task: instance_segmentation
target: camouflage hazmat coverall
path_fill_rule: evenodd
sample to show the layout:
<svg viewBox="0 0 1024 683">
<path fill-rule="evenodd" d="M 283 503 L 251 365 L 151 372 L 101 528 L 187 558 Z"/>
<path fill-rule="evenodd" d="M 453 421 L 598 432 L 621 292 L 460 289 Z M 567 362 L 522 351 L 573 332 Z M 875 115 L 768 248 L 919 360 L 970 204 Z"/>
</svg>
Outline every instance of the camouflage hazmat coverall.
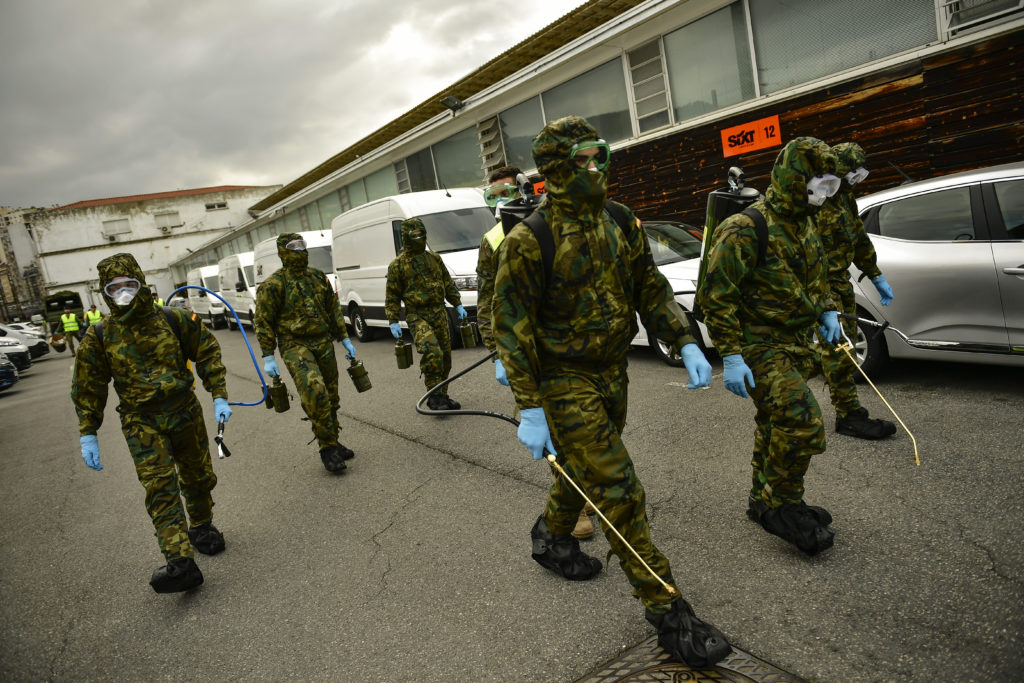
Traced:
<svg viewBox="0 0 1024 683">
<path fill-rule="evenodd" d="M 502 225 L 500 222 L 484 235 L 478 253 L 477 276 L 478 280 L 477 299 L 477 319 L 479 331 L 484 344 L 489 351 L 496 351 L 496 346 L 492 329 L 491 313 L 495 279 L 498 262 L 496 251 L 503 241 L 505 236 Z"/>
<path fill-rule="evenodd" d="M 520 223 L 509 232 L 499 251 L 492 312 L 494 338 L 520 410 L 543 406 L 560 464 L 666 584 L 674 585 L 668 560 L 651 541 L 645 505 L 645 492 L 621 437 L 627 413 L 627 350 L 637 331 L 637 312 L 647 327 L 676 351 L 694 341 L 669 285 L 655 267 L 644 232 L 629 209 L 622 207 L 635 227 L 624 233 L 605 209 L 607 174 L 579 171 L 568 157 L 573 143 L 599 139 L 596 131 L 580 117 L 567 117 L 551 123 L 534 139 L 533 156 L 546 180 L 547 201 L 539 210 L 545 215 L 553 237 L 554 257 L 550 281 L 546 283 L 540 247 L 530 228 Z M 606 526 L 604 532 L 635 594 L 652 613 L 665 613 L 680 595 L 673 595 L 654 579 Z M 559 475 L 550 489 L 544 519 L 552 534 L 563 535 L 572 532 L 585 500 Z"/>
<path fill-rule="evenodd" d="M 426 388 L 430 389 L 448 378 L 451 368 L 451 344 L 449 321 L 444 305 L 445 299 L 453 306 L 461 305 L 461 298 L 441 257 L 435 253 L 425 250 L 425 244 L 416 244 L 408 235 L 415 229 L 425 230 L 421 219 L 414 218 L 403 221 L 401 228 L 403 251 L 388 265 L 385 308 L 389 323 L 398 323 L 401 304 L 404 300 L 406 321 L 413 335 L 415 345 L 421 357 L 420 366 Z M 447 396 L 447 386 L 436 392 Z"/>
<path fill-rule="evenodd" d="M 166 309 L 178 319 L 179 341 L 162 310 L 155 307 L 141 270 L 131 254 L 117 254 L 102 260 L 97 267 L 101 284 L 117 276 L 136 277 L 143 286 L 129 306 L 118 306 L 104 294 L 111 313 L 103 323 L 102 343 L 93 324 L 87 330 L 76 359 L 71 395 L 78 416 L 80 435 L 95 434 L 101 424 L 111 378 L 120 401 L 117 410 L 138 477 L 146 491 L 145 504 L 153 522 L 160 548 L 166 559 L 194 556 L 187 534 L 186 510 L 193 527 L 212 521 L 212 490 L 217 482 L 211 463 L 207 433 L 201 407 L 192 389 L 194 379 L 185 362 L 192 360 L 205 388 L 216 398 L 227 398 L 226 375 L 216 339 L 202 323 L 179 309 Z"/>
<path fill-rule="evenodd" d="M 769 242 L 764 265 L 757 268 L 758 246 L 752 218 L 737 213 L 715 227 L 705 280 L 698 296 L 708 330 L 721 357 L 740 353 L 753 374 L 755 387 L 748 389 L 756 407 L 751 500 L 764 500 L 771 508 L 803 500 L 804 476 L 812 455 L 825 451 L 825 435 L 820 408 L 805 380 L 817 371 L 817 356 L 813 349 L 812 335 L 822 312 L 834 309 L 828 290 L 825 254 L 814 226 L 806 196 L 806 180 L 818 174 L 835 173 L 835 156 L 826 144 L 814 138 L 797 138 L 786 145 L 777 158 L 765 198 L 750 205 L 764 215 L 768 226 Z"/>
<path fill-rule="evenodd" d="M 870 280 L 882 274 L 878 267 L 876 253 L 859 216 L 852 186 L 844 177 L 838 193 L 827 200 L 816 217 L 817 226 L 828 262 L 828 281 L 832 299 L 842 313 L 856 316 L 856 301 L 849 268 L 852 263 Z M 822 369 L 830 391 L 832 402 L 840 419 L 860 407 L 855 381 L 856 368 L 847 354 L 834 347 L 822 344 L 821 353 Z M 838 158 L 838 175 L 842 178 L 847 173 L 867 164 L 866 155 L 856 143 L 842 143 L 832 147 Z M 854 320 L 840 319 L 847 337 L 856 340 L 857 324 Z"/>
<path fill-rule="evenodd" d="M 284 245 L 302 237 L 297 233 L 286 233 L 278 236 L 277 245 L 283 267 L 269 276 L 258 288 L 254 324 L 263 356 L 273 355 L 276 347 L 295 384 L 303 410 L 310 420 L 312 429 L 321 450 L 338 445 L 339 373 L 333 342 L 346 337 L 343 311 L 323 271 L 308 267 L 308 252 L 287 250 Z"/>
</svg>

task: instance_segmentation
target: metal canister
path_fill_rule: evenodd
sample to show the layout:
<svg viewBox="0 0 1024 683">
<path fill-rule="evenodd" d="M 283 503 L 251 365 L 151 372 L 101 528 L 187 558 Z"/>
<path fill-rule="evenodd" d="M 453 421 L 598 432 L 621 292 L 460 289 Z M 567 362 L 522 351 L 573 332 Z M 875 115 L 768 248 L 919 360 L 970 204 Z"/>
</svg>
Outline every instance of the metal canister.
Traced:
<svg viewBox="0 0 1024 683">
<path fill-rule="evenodd" d="M 350 366 L 347 370 L 358 392 L 362 393 L 372 388 L 367 372 L 361 361 L 352 357 Z"/>
<path fill-rule="evenodd" d="M 411 343 L 403 340 L 397 340 L 395 347 L 395 352 L 397 363 L 399 369 L 405 369 L 411 366 L 413 359 Z"/>
<path fill-rule="evenodd" d="M 280 376 L 275 376 L 268 392 L 268 400 L 271 400 L 274 410 L 279 413 L 285 412 L 290 408 L 287 388 L 281 380 Z"/>
<path fill-rule="evenodd" d="M 464 348 L 474 348 L 476 345 L 476 335 L 477 323 L 473 322 L 465 322 L 459 326 L 459 328 Z"/>
</svg>

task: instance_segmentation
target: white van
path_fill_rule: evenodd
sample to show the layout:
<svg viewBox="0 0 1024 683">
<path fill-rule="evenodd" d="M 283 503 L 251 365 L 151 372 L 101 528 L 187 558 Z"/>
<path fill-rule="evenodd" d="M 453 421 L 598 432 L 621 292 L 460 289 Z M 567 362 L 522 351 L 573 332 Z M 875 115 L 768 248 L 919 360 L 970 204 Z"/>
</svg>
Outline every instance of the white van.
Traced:
<svg viewBox="0 0 1024 683">
<path fill-rule="evenodd" d="M 255 308 L 254 254 L 250 251 L 225 257 L 218 262 L 218 272 L 221 295 L 235 311 L 243 324 L 247 324 L 252 328 Z M 232 329 L 235 323 L 230 311 L 225 311 L 225 317 L 228 328 Z"/>
<path fill-rule="evenodd" d="M 376 200 L 347 211 L 332 220 L 332 256 L 339 300 L 360 342 L 372 341 L 378 328 L 388 328 L 385 306 L 386 277 L 388 266 L 402 248 L 400 228 L 403 219 L 420 217 L 427 228 L 427 247 L 441 256 L 460 292 L 462 304 L 473 319 L 476 306 L 476 272 L 478 249 L 484 234 L 497 223 L 493 210 L 485 204 L 482 191 L 473 187 L 400 194 Z M 449 305 L 449 316 L 454 326 L 455 314 Z M 458 344 L 458 335 L 453 335 L 453 344 Z"/>
<path fill-rule="evenodd" d="M 215 297 L 208 295 L 206 291 L 190 288 L 185 291 L 190 309 L 214 329 L 218 329 L 226 324 L 225 315 L 226 310 L 222 302 Z M 210 265 L 189 270 L 187 274 L 187 285 L 203 287 L 220 295 L 218 266 Z"/>
<path fill-rule="evenodd" d="M 299 233 L 307 244 L 308 260 L 308 265 L 324 272 L 333 290 L 337 293 L 337 278 L 334 272 L 331 254 L 331 232 L 318 230 Z M 259 242 L 254 248 L 255 284 L 258 288 L 270 275 L 281 267 L 281 263 L 277 248 L 277 236 Z"/>
</svg>

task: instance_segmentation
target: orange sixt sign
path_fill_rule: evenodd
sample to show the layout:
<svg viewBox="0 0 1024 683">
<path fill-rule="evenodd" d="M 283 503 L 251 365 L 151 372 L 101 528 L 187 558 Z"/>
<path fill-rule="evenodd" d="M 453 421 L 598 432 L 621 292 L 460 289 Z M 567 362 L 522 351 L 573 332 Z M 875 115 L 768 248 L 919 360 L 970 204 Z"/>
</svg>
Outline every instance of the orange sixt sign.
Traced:
<svg viewBox="0 0 1024 683">
<path fill-rule="evenodd" d="M 722 130 L 721 136 L 724 158 L 740 154 L 781 145 L 781 129 L 778 114 L 748 123 Z"/>
</svg>

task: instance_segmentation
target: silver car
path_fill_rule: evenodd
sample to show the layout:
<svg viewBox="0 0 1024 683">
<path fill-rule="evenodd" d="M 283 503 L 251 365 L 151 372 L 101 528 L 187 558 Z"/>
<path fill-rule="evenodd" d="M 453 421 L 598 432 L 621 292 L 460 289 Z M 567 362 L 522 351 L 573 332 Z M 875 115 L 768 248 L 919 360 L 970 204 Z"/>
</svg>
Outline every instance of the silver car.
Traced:
<svg viewBox="0 0 1024 683">
<path fill-rule="evenodd" d="M 896 295 L 891 306 L 881 307 L 876 289 L 852 266 L 859 316 L 891 326 L 878 335 L 879 327 L 861 322 L 855 346 L 862 367 L 869 376 L 881 368 L 889 358 L 915 358 L 1024 366 L 1024 162 L 1016 162 L 906 184 L 858 199 L 858 208 L 878 256 L 878 265 Z"/>
</svg>

